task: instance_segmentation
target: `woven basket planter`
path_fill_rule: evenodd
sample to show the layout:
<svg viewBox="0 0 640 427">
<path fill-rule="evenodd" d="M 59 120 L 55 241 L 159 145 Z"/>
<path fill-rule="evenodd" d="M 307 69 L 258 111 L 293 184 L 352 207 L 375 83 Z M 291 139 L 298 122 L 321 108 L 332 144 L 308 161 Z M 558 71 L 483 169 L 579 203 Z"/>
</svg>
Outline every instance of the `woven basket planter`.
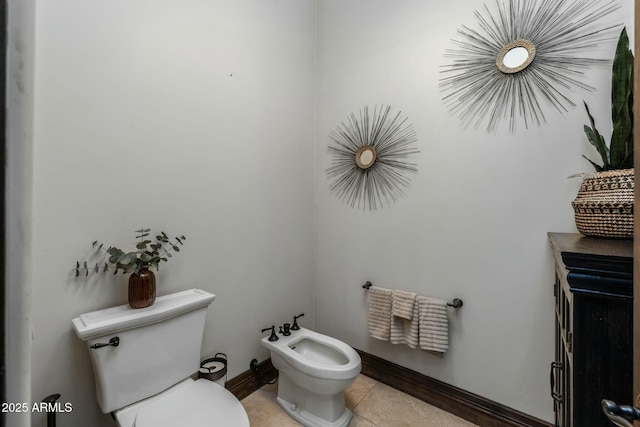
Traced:
<svg viewBox="0 0 640 427">
<path fill-rule="evenodd" d="M 584 235 L 611 238 L 633 238 L 634 222 L 633 218 L 634 204 L 634 169 L 624 169 L 601 172 L 585 177 L 576 198 L 572 203 L 575 214 L 575 221 L 579 232 Z"/>
</svg>

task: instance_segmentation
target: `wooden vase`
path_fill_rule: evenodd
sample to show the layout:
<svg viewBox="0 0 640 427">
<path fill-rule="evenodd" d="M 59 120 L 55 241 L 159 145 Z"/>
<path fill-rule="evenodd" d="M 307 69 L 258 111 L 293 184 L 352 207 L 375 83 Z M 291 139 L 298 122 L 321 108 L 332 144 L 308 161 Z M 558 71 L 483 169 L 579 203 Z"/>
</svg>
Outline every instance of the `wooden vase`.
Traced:
<svg viewBox="0 0 640 427">
<path fill-rule="evenodd" d="M 150 306 L 154 303 L 156 296 L 156 286 L 154 273 L 144 266 L 143 268 L 131 274 L 129 278 L 128 295 L 129 305 L 133 308 L 142 308 Z"/>
</svg>

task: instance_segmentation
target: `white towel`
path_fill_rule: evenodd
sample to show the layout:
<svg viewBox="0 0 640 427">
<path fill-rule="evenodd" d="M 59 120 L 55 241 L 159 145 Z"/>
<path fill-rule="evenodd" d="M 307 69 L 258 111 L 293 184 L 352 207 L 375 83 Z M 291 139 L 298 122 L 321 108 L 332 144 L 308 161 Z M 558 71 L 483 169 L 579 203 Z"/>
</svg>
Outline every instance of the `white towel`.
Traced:
<svg viewBox="0 0 640 427">
<path fill-rule="evenodd" d="M 392 290 L 392 315 L 398 317 L 410 320 L 413 318 L 416 293 L 412 292 L 405 291 L 399 290 Z"/>
<path fill-rule="evenodd" d="M 413 310 L 412 319 L 408 320 L 402 317 L 392 316 L 390 338 L 390 342 L 393 344 L 405 344 L 411 348 L 417 348 L 419 341 L 419 308 L 417 303 L 414 303 Z"/>
<path fill-rule="evenodd" d="M 447 302 L 439 299 L 417 296 L 416 299 L 418 308 L 419 324 L 419 344 L 421 349 L 441 353 L 448 351 L 448 325 Z"/>
<path fill-rule="evenodd" d="M 377 339 L 388 341 L 390 337 L 391 313 L 391 289 L 381 288 L 374 286 L 370 286 L 368 294 L 368 328 L 370 336 Z"/>
<path fill-rule="evenodd" d="M 392 290 L 392 312 L 390 336 L 390 342 L 393 344 L 405 344 L 411 348 L 416 348 L 418 344 L 419 330 L 419 318 L 418 307 L 416 303 L 416 293 L 398 290 Z"/>
</svg>

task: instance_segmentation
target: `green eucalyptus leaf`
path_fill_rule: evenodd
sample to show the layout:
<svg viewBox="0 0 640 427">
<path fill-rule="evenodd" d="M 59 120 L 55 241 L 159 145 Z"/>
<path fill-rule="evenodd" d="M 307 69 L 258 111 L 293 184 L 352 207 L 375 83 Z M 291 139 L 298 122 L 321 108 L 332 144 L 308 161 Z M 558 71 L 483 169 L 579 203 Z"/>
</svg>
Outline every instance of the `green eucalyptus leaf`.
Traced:
<svg viewBox="0 0 640 427">
<path fill-rule="evenodd" d="M 131 264 L 133 260 L 133 256 L 132 258 L 129 254 L 127 254 L 120 256 L 117 262 L 123 266 L 127 266 Z"/>
<path fill-rule="evenodd" d="M 79 269 L 76 268 L 75 271 L 75 276 L 76 278 L 79 277 L 80 272 Z"/>
<path fill-rule="evenodd" d="M 92 242 L 92 247 L 95 247 L 98 242 L 97 240 Z"/>
<path fill-rule="evenodd" d="M 143 241 L 136 244 L 136 248 L 139 249 L 145 249 L 147 245 L 148 244 L 144 241 Z"/>
<path fill-rule="evenodd" d="M 94 267 L 94 271 L 96 274 L 99 273 L 99 266 L 97 262 Z"/>
</svg>

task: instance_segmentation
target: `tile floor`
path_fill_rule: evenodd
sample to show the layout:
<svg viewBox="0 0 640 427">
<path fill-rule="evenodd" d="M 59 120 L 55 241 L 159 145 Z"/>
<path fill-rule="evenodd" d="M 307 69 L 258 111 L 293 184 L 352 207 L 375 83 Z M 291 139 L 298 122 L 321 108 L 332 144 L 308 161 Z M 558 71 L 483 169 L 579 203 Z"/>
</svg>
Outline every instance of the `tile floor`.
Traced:
<svg viewBox="0 0 640 427">
<path fill-rule="evenodd" d="M 361 375 L 345 390 L 346 406 L 354 412 L 350 427 L 474 427 L 475 425 L 467 421 L 363 375 Z M 266 385 L 241 401 L 248 414 L 251 427 L 293 427 L 301 425 L 289 417 L 279 406 L 276 401 L 277 385 Z"/>
</svg>

